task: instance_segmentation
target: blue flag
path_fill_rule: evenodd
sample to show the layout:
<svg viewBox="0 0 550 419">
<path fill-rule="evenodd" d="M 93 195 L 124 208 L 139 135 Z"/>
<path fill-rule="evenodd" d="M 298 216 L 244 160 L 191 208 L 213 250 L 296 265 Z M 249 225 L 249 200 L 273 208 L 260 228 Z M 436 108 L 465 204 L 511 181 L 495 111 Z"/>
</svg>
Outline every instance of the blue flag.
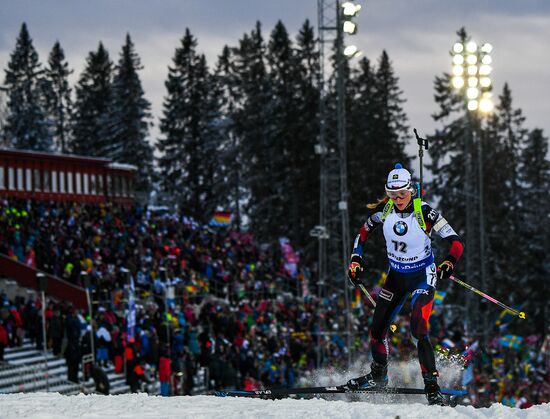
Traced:
<svg viewBox="0 0 550 419">
<path fill-rule="evenodd" d="M 434 303 L 435 305 L 439 305 L 443 303 L 444 300 L 447 292 L 443 291 L 436 290 L 434 296 Z"/>
<path fill-rule="evenodd" d="M 522 342 L 523 338 L 519 336 L 511 334 L 507 334 L 499 339 L 498 342 L 500 345 L 513 349 L 520 349 Z"/>
<path fill-rule="evenodd" d="M 127 325 L 127 337 L 128 341 L 135 341 L 136 312 L 135 295 L 135 289 L 134 284 L 133 277 L 130 277 L 130 282 L 128 302 Z"/>
</svg>

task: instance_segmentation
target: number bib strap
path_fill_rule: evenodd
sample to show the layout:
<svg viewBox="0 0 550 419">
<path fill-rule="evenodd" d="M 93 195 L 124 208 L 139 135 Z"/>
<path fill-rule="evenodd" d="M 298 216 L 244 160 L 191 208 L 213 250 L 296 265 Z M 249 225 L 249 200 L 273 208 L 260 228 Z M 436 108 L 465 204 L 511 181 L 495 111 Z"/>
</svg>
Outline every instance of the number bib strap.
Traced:
<svg viewBox="0 0 550 419">
<path fill-rule="evenodd" d="M 426 224 L 423 215 L 421 205 L 422 207 L 422 202 L 421 198 L 413 198 L 413 207 L 416 219 L 422 230 L 426 232 Z M 392 210 L 395 203 L 390 199 L 386 204 L 383 210 L 381 218 L 382 221 L 386 221 L 385 220 Z"/>
<path fill-rule="evenodd" d="M 426 232 L 426 225 L 422 212 L 422 207 L 421 209 L 422 204 L 422 200 L 419 198 L 415 198 L 413 201 L 413 205 L 416 221 L 417 219 L 418 223 L 424 232 Z"/>
</svg>

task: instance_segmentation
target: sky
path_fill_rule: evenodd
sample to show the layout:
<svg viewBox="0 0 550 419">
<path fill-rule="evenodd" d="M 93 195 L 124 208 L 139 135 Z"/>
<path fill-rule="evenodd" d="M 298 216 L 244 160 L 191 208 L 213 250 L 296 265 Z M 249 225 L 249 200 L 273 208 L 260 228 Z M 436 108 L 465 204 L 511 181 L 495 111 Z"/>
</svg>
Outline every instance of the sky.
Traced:
<svg viewBox="0 0 550 419">
<path fill-rule="evenodd" d="M 513 105 L 523 109 L 527 128 L 543 128 L 548 138 L 550 131 L 550 10 L 550 0 L 361 0 L 362 9 L 357 19 L 358 33 L 345 42 L 355 44 L 370 60 L 377 60 L 383 50 L 387 51 L 400 81 L 410 126 L 418 129 L 421 134 L 432 134 L 437 126 L 430 116 L 436 109 L 433 85 L 435 76 L 451 70 L 449 51 L 457 38 L 456 31 L 463 26 L 478 44 L 488 42 L 493 45 L 493 84 L 495 97 L 501 92 L 505 82 L 509 83 L 514 101 Z M 209 65 L 212 69 L 224 45 L 235 46 L 244 33 L 253 29 L 256 21 L 261 21 L 266 40 L 278 20 L 282 20 L 293 39 L 306 18 L 317 28 L 317 0 L 141 0 L 0 0 L 0 69 L 4 70 L 14 47 L 22 22 L 26 22 L 41 61 L 44 65 L 53 45 L 58 39 L 65 52 L 70 67 L 75 69 L 70 81 L 75 84 L 85 64 L 86 57 L 102 41 L 108 50 L 112 60 L 117 61 L 126 33 L 130 33 L 144 68 L 140 74 L 147 99 L 151 102 L 155 125 L 151 132 L 151 141 L 158 137 L 158 120 L 161 115 L 168 67 L 187 27 L 198 40 L 198 51 L 206 55 Z M 412 140 L 409 153 L 416 152 Z M 5 79 L 2 71 L 0 83 Z"/>
</svg>

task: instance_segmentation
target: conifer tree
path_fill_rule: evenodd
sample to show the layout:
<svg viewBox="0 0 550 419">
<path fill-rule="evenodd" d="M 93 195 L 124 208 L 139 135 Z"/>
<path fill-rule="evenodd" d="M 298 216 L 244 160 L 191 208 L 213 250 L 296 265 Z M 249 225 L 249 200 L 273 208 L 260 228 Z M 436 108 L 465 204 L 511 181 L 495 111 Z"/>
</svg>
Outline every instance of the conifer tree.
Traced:
<svg viewBox="0 0 550 419">
<path fill-rule="evenodd" d="M 71 150 L 74 154 L 102 157 L 107 157 L 109 152 L 109 145 L 108 140 L 103 134 L 105 124 L 108 124 L 109 116 L 109 108 L 112 98 L 112 64 L 107 51 L 100 41 L 97 51 L 90 51 L 86 61 L 86 66 L 80 77 L 76 89 L 76 100 L 74 105 L 73 122 L 73 133 L 70 143 Z"/>
<path fill-rule="evenodd" d="M 71 90 L 68 79 L 69 75 L 72 73 L 66 60 L 64 52 L 58 40 L 56 41 L 49 55 L 48 66 L 46 69 L 46 76 L 50 88 L 48 89 L 49 93 L 47 97 L 48 113 L 52 126 L 54 143 L 56 149 L 63 153 L 67 151 L 67 147 L 68 137 L 70 133 L 70 120 L 72 109 Z"/>
<path fill-rule="evenodd" d="M 519 287 L 522 295 L 518 296 L 518 303 L 523 299 L 532 303 L 532 318 L 535 323 L 536 330 L 541 330 L 545 327 L 546 315 L 544 308 L 547 303 L 546 294 L 540 291 L 547 288 L 547 279 L 550 273 L 550 257 L 548 251 L 550 247 L 550 228 L 549 223 L 543 222 L 550 207 L 550 196 L 547 192 L 550 188 L 550 161 L 548 157 L 548 140 L 541 129 L 534 129 L 529 134 L 522 145 L 519 164 L 519 201 L 521 205 L 521 210 L 519 220 L 521 227 L 520 243 L 522 259 L 522 268 Z"/>
<path fill-rule="evenodd" d="M 474 195 L 471 184 L 466 182 L 465 178 L 467 155 L 471 154 L 473 149 L 472 138 L 472 128 L 474 121 L 468 113 L 463 97 L 451 89 L 451 78 L 448 72 L 444 74 L 435 78 L 435 100 L 439 108 L 432 116 L 434 120 L 442 125 L 433 136 L 429 136 L 430 147 L 428 151 L 432 162 L 428 167 L 433 175 L 432 180 L 426 188 L 429 199 L 438 198 L 440 203 L 439 207 L 447 219 L 451 220 L 455 230 L 466 241 L 465 231 L 466 223 L 465 215 L 467 199 L 465 194 Z M 465 43 L 470 39 L 463 27 L 457 32 L 460 42 Z M 465 249 L 465 252 L 472 251 L 472 249 Z"/>
<path fill-rule="evenodd" d="M 220 119 L 219 130 L 222 140 L 218 151 L 219 159 L 219 178 L 216 184 L 216 194 L 219 198 L 218 205 L 223 208 L 232 212 L 235 216 L 233 224 L 238 230 L 241 225 L 241 198 L 246 193 L 243 184 L 243 163 L 240 137 L 236 134 L 235 117 L 240 101 L 237 77 L 234 67 L 234 53 L 231 48 L 226 45 L 218 58 L 213 79 L 215 94 L 219 101 Z"/>
<path fill-rule="evenodd" d="M 403 109 L 402 104 L 406 101 L 402 98 L 403 92 L 398 85 L 399 79 L 395 74 L 387 52 L 383 51 L 378 63 L 378 67 L 375 78 L 375 109 L 378 113 L 373 119 L 373 126 L 372 135 L 377 138 L 381 138 L 383 142 L 383 149 L 387 156 L 385 160 L 389 167 L 387 171 L 393 168 L 393 164 L 396 160 L 400 159 L 405 167 L 410 167 L 410 161 L 404 151 L 407 141 L 408 132 L 409 128 L 407 124 L 408 119 Z"/>
<path fill-rule="evenodd" d="M 524 263 L 521 241 L 523 233 L 523 227 L 518 216 L 522 211 L 521 207 L 519 183 L 520 153 L 520 148 L 527 138 L 528 132 L 524 125 L 525 119 L 521 110 L 513 108 L 513 102 L 510 88 L 505 84 L 494 112 L 481 138 L 483 146 L 484 209 L 486 244 L 486 265 L 488 269 L 488 287 L 498 278 L 498 283 L 510 286 L 523 274 Z M 502 233 L 505 232 L 507 239 L 502 241 Z"/>
<path fill-rule="evenodd" d="M 8 100 L 7 105 L 7 117 L 4 135 L 8 143 L 15 148 L 32 150 L 49 151 L 52 147 L 52 139 L 46 114 L 45 91 L 46 85 L 42 66 L 25 23 L 23 23 L 14 50 L 10 56 L 10 60 L 5 71 L 5 79 L 4 84 L 7 89 Z"/>
<path fill-rule="evenodd" d="M 302 232 L 298 231 L 299 221 L 299 199 L 300 183 L 303 178 L 298 176 L 297 158 L 300 151 L 300 137 L 296 110 L 297 100 L 297 70 L 292 43 L 282 22 L 278 21 L 270 36 L 267 47 L 266 56 L 268 67 L 268 78 L 272 94 L 270 100 L 269 136 L 270 142 L 265 145 L 270 156 L 271 172 L 264 172 L 265 180 L 270 182 L 274 195 L 269 198 L 269 204 L 266 209 L 269 213 L 269 219 L 284 219 L 285 223 L 280 223 L 271 230 L 275 237 L 280 236 L 289 236 L 293 242 L 303 236 Z"/>
<path fill-rule="evenodd" d="M 135 165 L 138 169 L 136 188 L 140 191 L 149 191 L 151 182 L 153 157 L 152 148 L 148 141 L 148 137 L 151 117 L 150 109 L 152 104 L 145 98 L 138 72 L 143 68 L 130 36 L 127 34 L 113 78 L 111 101 L 109 105 L 109 111 L 102 130 L 104 136 L 106 140 L 107 156 L 117 162 Z"/>
<path fill-rule="evenodd" d="M 403 94 L 387 53 L 383 51 L 378 62 L 378 68 L 372 68 L 369 60 L 365 58 L 360 61 L 358 69 L 353 71 L 349 95 L 355 99 L 347 107 L 349 138 L 348 158 L 349 188 L 350 194 L 356 198 L 350 201 L 350 220 L 352 220 L 352 228 L 356 229 L 364 220 L 369 211 L 365 205 L 384 196 L 384 185 L 387 174 L 397 162 L 414 172 L 410 159 L 405 152 L 408 131 L 407 118 L 402 106 Z M 370 266 L 377 269 L 383 269 L 385 262 L 384 252 L 377 243 L 371 242 L 366 253 Z"/>
<path fill-rule="evenodd" d="M 296 40 L 295 63 L 296 87 L 294 111 L 296 115 L 296 123 L 292 150 L 294 162 L 294 170 L 293 177 L 290 182 L 297 185 L 294 198 L 298 207 L 298 221 L 293 239 L 295 243 L 303 248 L 310 239 L 305 233 L 310 231 L 319 221 L 319 157 L 314 151 L 319 137 L 319 101 L 320 97 L 319 88 L 319 56 L 317 48 L 317 42 L 313 28 L 307 19 L 300 29 Z"/>
<path fill-rule="evenodd" d="M 348 152 L 348 174 L 349 180 L 348 184 L 350 196 L 353 198 L 348 201 L 351 227 L 350 232 L 353 238 L 368 215 L 366 204 L 374 202 L 382 195 L 383 185 L 382 181 L 386 168 L 384 164 L 378 164 L 393 157 L 383 149 L 383 139 L 373 135 L 375 128 L 373 121 L 378 111 L 375 104 L 376 90 L 376 71 L 368 58 L 364 57 L 359 62 L 357 67 L 351 73 L 351 88 L 354 99 L 352 105 L 346 110 L 349 117 L 348 137 L 349 141 Z M 364 256 L 371 255 L 374 260 L 385 259 L 379 245 L 371 240 L 368 244 L 369 248 Z"/>
<path fill-rule="evenodd" d="M 273 157 L 271 153 L 273 142 L 270 119 L 271 115 L 271 92 L 265 62 L 265 45 L 261 30 L 261 25 L 258 21 L 255 28 L 250 34 L 245 34 L 239 42 L 239 46 L 235 50 L 235 69 L 238 76 L 238 86 L 241 103 L 235 115 L 235 129 L 241 140 L 243 161 L 247 162 L 244 175 L 246 180 L 247 204 L 246 212 L 250 220 L 250 228 L 261 238 L 269 238 L 276 237 L 279 232 L 277 228 L 273 229 L 274 225 L 270 220 L 276 220 L 273 211 L 278 211 L 275 206 L 276 194 L 281 191 L 276 190 L 269 174 L 275 172 Z"/>
<path fill-rule="evenodd" d="M 214 171 L 217 159 L 216 150 L 218 146 L 217 121 L 219 115 L 215 107 L 217 102 L 212 98 L 211 89 L 213 82 L 207 68 L 205 57 L 196 53 L 197 41 L 187 28 L 180 46 L 176 50 L 166 83 L 167 92 L 160 129 L 163 136 L 158 143 L 159 150 L 162 155 L 159 161 L 163 189 L 173 195 L 183 212 L 204 221 L 216 207 L 217 201 L 214 191 Z"/>
</svg>

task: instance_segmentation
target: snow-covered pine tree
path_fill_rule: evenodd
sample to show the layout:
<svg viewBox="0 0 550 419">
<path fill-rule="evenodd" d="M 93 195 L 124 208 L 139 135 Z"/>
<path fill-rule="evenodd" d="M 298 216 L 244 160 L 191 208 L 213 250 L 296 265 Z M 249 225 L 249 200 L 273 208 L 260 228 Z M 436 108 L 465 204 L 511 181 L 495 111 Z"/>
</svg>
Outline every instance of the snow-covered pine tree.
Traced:
<svg viewBox="0 0 550 419">
<path fill-rule="evenodd" d="M 176 50 L 166 83 L 167 91 L 160 128 L 162 135 L 157 144 L 160 154 L 159 165 L 162 178 L 162 187 L 165 192 L 171 194 L 183 212 L 204 221 L 216 207 L 217 203 L 213 185 L 213 170 L 217 160 L 216 152 L 218 139 L 216 122 L 219 118 L 218 110 L 212 108 L 216 102 L 212 98 L 210 90 L 213 82 L 209 74 L 204 55 L 197 55 L 196 50 L 197 41 L 187 28 L 180 45 Z"/>
<path fill-rule="evenodd" d="M 151 122 L 150 103 L 145 97 L 138 71 L 143 68 L 139 57 L 129 34 L 127 34 L 119 59 L 114 71 L 111 100 L 108 114 L 106 114 L 102 126 L 102 133 L 105 139 L 106 155 L 117 162 L 135 165 L 138 169 L 136 184 L 136 190 L 146 192 L 150 190 L 153 165 L 153 150 L 148 141 L 149 129 Z"/>
<path fill-rule="evenodd" d="M 50 89 L 48 89 L 49 94 L 46 98 L 48 110 L 48 117 L 51 122 L 55 149 L 63 153 L 67 151 L 67 142 L 70 132 L 70 124 L 72 109 L 71 90 L 68 79 L 69 75 L 73 72 L 66 61 L 64 52 L 59 42 L 57 40 L 50 53 L 48 61 L 48 66 L 45 72 Z"/>
<path fill-rule="evenodd" d="M 7 116 L 4 135 L 9 145 L 15 148 L 42 151 L 48 151 L 52 149 L 52 138 L 46 113 L 45 92 L 47 85 L 44 78 L 44 72 L 37 53 L 33 45 L 26 23 L 23 23 L 13 51 L 5 71 L 5 78 L 4 85 L 7 89 Z"/>
<path fill-rule="evenodd" d="M 103 127 L 108 119 L 108 112 L 112 97 L 112 64 L 108 52 L 100 41 L 97 51 L 90 51 L 86 61 L 86 66 L 81 75 L 76 88 L 76 99 L 74 106 L 72 125 L 73 130 L 69 148 L 74 154 L 102 157 L 108 156 L 109 146 L 108 141 L 103 135 Z"/>
</svg>

